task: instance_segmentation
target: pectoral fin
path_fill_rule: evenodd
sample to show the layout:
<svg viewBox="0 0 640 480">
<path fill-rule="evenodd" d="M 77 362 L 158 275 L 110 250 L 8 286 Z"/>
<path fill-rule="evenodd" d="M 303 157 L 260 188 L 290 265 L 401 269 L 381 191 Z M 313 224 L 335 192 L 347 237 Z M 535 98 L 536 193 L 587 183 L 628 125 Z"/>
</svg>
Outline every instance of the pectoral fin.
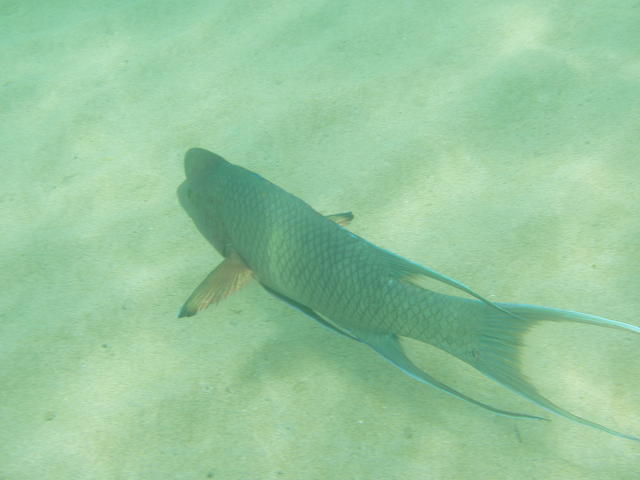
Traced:
<svg viewBox="0 0 640 480">
<path fill-rule="evenodd" d="M 516 413 L 503 410 L 496 408 L 471 398 L 440 382 L 423 371 L 414 364 L 405 354 L 400 344 L 396 335 L 390 334 L 367 333 L 353 332 L 365 343 L 405 373 L 415 379 L 421 382 L 439 389 L 449 394 L 500 415 L 516 418 L 543 420 L 548 420 L 541 417 L 525 414 Z"/>
<path fill-rule="evenodd" d="M 350 224 L 354 217 L 353 212 L 345 212 L 337 214 L 327 215 L 326 218 L 344 227 Z"/>
<path fill-rule="evenodd" d="M 202 282 L 193 292 L 183 306 L 178 317 L 192 316 L 204 309 L 210 304 L 219 302 L 232 293 L 240 289 L 244 286 L 251 280 L 253 272 L 236 252 L 232 251 Z"/>
</svg>

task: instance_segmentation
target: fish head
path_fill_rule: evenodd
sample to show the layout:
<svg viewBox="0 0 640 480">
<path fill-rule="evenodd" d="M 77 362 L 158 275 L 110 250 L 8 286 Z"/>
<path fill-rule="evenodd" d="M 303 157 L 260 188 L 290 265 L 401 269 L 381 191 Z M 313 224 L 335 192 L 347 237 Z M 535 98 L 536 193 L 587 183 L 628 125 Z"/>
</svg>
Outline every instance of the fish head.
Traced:
<svg viewBox="0 0 640 480">
<path fill-rule="evenodd" d="M 184 161 L 186 179 L 178 188 L 177 193 L 180 204 L 191 218 L 200 232 L 222 255 L 226 257 L 227 234 L 223 221 L 225 190 L 228 180 L 227 170 L 231 164 L 218 155 L 200 148 L 192 148 L 186 153 Z"/>
</svg>

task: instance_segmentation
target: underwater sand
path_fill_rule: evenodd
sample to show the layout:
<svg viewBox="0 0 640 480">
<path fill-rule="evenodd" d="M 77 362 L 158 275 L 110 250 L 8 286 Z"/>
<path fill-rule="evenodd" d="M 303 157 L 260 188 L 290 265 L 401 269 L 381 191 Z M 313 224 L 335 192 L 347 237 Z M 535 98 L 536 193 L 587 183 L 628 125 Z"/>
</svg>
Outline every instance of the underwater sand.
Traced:
<svg viewBox="0 0 640 480">
<path fill-rule="evenodd" d="M 0 125 L 2 234 L 0 238 L 0 479 L 222 479 L 226 480 L 343 479 L 637 479 L 640 475 L 640 445 L 550 415 L 434 349 L 419 351 L 430 374 L 501 408 L 547 416 L 552 422 L 519 421 L 494 415 L 413 381 L 362 345 L 329 332 L 265 293 L 255 284 L 194 318 L 175 318 L 183 301 L 220 259 L 178 205 L 174 190 L 183 179 L 182 158 L 188 147 L 202 146 L 261 174 L 328 214 L 352 209 L 354 232 L 377 244 L 457 278 L 493 300 L 538 304 L 587 312 L 639 326 L 640 256 L 640 5 L 630 1 L 553 2 L 185 1 L 32 2 L 0 0 Z M 593 327 L 566 325 L 532 331 L 526 369 L 555 401 L 575 412 L 629 434 L 640 435 L 640 337 Z"/>
</svg>

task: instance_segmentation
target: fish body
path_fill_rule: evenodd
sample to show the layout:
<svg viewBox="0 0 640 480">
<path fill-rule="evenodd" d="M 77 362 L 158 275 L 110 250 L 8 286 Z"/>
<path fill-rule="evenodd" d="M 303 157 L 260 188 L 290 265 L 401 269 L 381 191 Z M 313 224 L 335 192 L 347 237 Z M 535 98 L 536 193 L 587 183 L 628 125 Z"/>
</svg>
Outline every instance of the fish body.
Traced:
<svg viewBox="0 0 640 480">
<path fill-rule="evenodd" d="M 577 416 L 560 407 L 541 395 L 520 371 L 519 351 L 524 333 L 539 321 L 571 321 L 615 328 L 640 333 L 639 327 L 582 313 L 527 305 L 490 302 L 460 282 L 376 246 L 344 228 L 353 217 L 350 212 L 325 217 L 303 201 L 260 176 L 203 149 L 190 149 L 185 156 L 186 181 L 177 189 L 180 202 L 203 235 L 225 259 L 196 289 L 182 308 L 179 316 L 191 316 L 239 289 L 252 279 L 256 279 L 268 292 L 298 309 L 331 330 L 366 344 L 413 378 L 499 414 L 520 418 L 541 419 L 535 416 L 501 410 L 473 399 L 440 382 L 416 366 L 403 350 L 400 339 L 404 337 L 431 344 L 468 363 L 483 373 L 544 408 L 570 419 L 624 438 L 640 440 Z M 424 282 L 429 279 L 441 281 L 474 297 L 468 298 L 438 293 L 425 288 Z"/>
</svg>

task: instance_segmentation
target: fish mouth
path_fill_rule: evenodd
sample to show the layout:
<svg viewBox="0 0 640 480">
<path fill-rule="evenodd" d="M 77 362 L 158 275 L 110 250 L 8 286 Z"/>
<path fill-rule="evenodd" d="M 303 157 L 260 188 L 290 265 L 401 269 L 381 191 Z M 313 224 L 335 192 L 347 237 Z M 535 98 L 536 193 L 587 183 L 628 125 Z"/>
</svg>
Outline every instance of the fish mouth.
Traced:
<svg viewBox="0 0 640 480">
<path fill-rule="evenodd" d="M 192 182 L 188 179 L 180 184 L 176 191 L 179 203 L 186 213 L 191 217 L 198 229 L 202 229 L 202 225 L 207 224 L 206 220 L 208 209 L 203 213 L 201 206 L 206 202 L 199 193 L 198 189 L 193 186 Z M 205 238 L 209 238 L 204 232 Z"/>
<path fill-rule="evenodd" d="M 191 201 L 192 195 L 192 191 L 189 184 L 188 180 L 186 180 L 182 183 L 181 183 L 177 189 L 177 196 L 180 204 L 185 211 L 190 212 L 192 203 Z"/>
</svg>

